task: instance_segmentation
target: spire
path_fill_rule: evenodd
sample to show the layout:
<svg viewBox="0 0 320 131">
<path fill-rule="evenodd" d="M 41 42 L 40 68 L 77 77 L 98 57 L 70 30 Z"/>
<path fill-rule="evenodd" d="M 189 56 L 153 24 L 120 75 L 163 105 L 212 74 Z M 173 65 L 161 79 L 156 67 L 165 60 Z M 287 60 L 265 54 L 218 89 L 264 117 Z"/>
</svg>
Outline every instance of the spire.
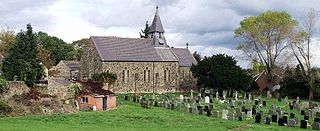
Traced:
<svg viewBox="0 0 320 131">
<path fill-rule="evenodd" d="M 158 10 L 158 8 L 160 7 L 156 6 L 156 12 L 151 26 L 150 27 L 150 33 L 156 32 L 163 33 L 165 32 L 163 28 L 161 20 L 159 15 Z"/>
</svg>

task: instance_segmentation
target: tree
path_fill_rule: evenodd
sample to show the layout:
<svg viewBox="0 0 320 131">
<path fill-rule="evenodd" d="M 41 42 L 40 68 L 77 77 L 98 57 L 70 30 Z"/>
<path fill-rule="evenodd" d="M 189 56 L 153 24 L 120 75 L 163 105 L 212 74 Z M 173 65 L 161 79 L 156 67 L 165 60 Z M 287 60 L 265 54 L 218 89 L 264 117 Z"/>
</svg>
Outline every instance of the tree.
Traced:
<svg viewBox="0 0 320 131">
<path fill-rule="evenodd" d="M 17 34 L 15 42 L 9 50 L 8 55 L 4 60 L 2 68 L 3 74 L 5 79 L 10 80 L 16 80 L 25 81 L 26 85 L 30 87 L 33 87 L 34 83 L 41 79 L 43 75 L 43 69 L 40 63 L 41 62 L 37 57 L 37 44 L 36 35 L 33 33 L 32 28 L 30 24 L 28 24 L 27 27 L 27 31 L 22 31 Z"/>
<path fill-rule="evenodd" d="M 7 91 L 8 87 L 8 84 L 6 80 L 2 78 L 0 78 L 0 94 L 1 94 Z"/>
<path fill-rule="evenodd" d="M 240 27 L 235 30 L 235 37 L 243 39 L 243 43 L 238 46 L 238 49 L 243 51 L 249 57 L 253 58 L 257 57 L 267 73 L 268 79 L 267 81 L 269 89 L 272 87 L 275 79 L 274 69 L 278 58 L 284 49 L 288 47 L 290 40 L 291 33 L 294 32 L 298 24 L 298 22 L 291 18 L 289 14 L 285 12 L 266 11 L 258 16 L 251 16 L 246 18 L 240 22 Z"/>
<path fill-rule="evenodd" d="M 42 61 L 45 67 L 49 69 L 50 68 L 54 65 L 53 60 L 52 62 L 50 55 L 51 57 L 51 52 L 43 47 L 43 45 L 39 44 L 37 45 L 38 51 L 37 58 L 41 61 Z"/>
<path fill-rule="evenodd" d="M 297 31 L 292 33 L 291 37 L 291 41 L 290 45 L 292 52 L 294 56 L 297 60 L 304 76 L 307 78 L 309 91 L 309 100 L 313 100 L 313 94 L 315 86 L 314 84 L 315 82 L 315 78 L 313 73 L 311 69 L 311 61 L 310 63 L 311 55 L 310 51 L 311 37 L 313 36 L 316 24 L 317 18 L 319 14 L 318 12 L 313 9 L 311 9 L 306 15 L 303 21 L 302 22 L 302 29 L 301 31 L 298 27 Z"/>
<path fill-rule="evenodd" d="M 210 57 L 204 57 L 204 59 L 200 61 L 197 65 L 193 65 L 191 68 L 192 73 L 197 80 L 197 84 L 202 87 L 215 88 L 222 89 L 237 90 L 246 88 L 251 85 L 252 79 L 252 77 L 237 65 L 236 66 L 237 62 L 233 57 L 223 54 L 217 54 L 219 55 L 214 55 Z"/>
<path fill-rule="evenodd" d="M 141 38 L 149 38 L 149 35 L 150 27 L 148 23 L 148 21 L 146 21 L 145 29 L 143 31 L 142 29 L 140 33 L 139 31 L 140 37 Z"/>
<path fill-rule="evenodd" d="M 90 40 L 88 38 L 85 38 L 75 41 L 72 42 L 72 46 L 74 47 L 74 51 L 72 52 L 74 56 L 76 59 L 76 60 L 80 60 L 81 56 L 82 56 L 83 50 L 85 47 L 86 46 L 90 44 Z"/>
<path fill-rule="evenodd" d="M 103 72 L 101 73 L 93 74 L 92 79 L 96 81 L 99 81 L 103 83 L 107 83 L 108 85 L 109 86 L 113 84 L 114 84 L 117 79 L 117 76 L 115 74 L 107 72 Z"/>
<path fill-rule="evenodd" d="M 196 51 L 193 53 L 193 56 L 197 62 L 200 62 L 202 58 L 200 54 Z"/>
<path fill-rule="evenodd" d="M 2 28 L 0 31 L 0 50 L 1 56 L 2 54 L 5 58 L 6 56 L 8 52 L 8 51 L 13 43 L 14 43 L 15 39 L 15 33 L 11 28 L 7 27 L 8 28 Z"/>
<path fill-rule="evenodd" d="M 58 64 L 61 60 L 74 60 L 74 54 L 72 53 L 74 50 L 73 46 L 70 44 L 68 44 L 61 39 L 53 36 L 50 36 L 46 33 L 42 32 L 38 32 L 37 35 L 38 43 L 42 45 L 46 50 L 50 51 L 50 57 L 54 64 L 54 65 Z"/>
</svg>

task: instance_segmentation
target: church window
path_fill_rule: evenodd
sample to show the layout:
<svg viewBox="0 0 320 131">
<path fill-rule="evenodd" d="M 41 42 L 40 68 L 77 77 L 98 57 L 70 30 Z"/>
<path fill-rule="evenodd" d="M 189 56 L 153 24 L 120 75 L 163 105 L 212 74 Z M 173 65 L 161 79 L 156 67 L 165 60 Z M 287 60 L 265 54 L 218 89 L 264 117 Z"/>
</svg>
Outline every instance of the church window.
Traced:
<svg viewBox="0 0 320 131">
<path fill-rule="evenodd" d="M 146 82 L 146 70 L 144 70 L 144 82 Z"/>
<path fill-rule="evenodd" d="M 148 70 L 148 76 L 147 74 L 148 78 L 148 82 L 150 82 L 150 70 Z"/>
<path fill-rule="evenodd" d="M 124 83 L 125 81 L 125 70 L 123 70 L 122 73 L 122 79 Z"/>
<path fill-rule="evenodd" d="M 129 70 L 127 70 L 127 82 L 129 82 L 129 77 L 130 79 L 129 74 Z"/>
<path fill-rule="evenodd" d="M 168 80 L 170 83 L 170 69 L 168 72 Z"/>
<path fill-rule="evenodd" d="M 167 81 L 166 76 L 167 78 L 166 70 L 164 70 L 164 81 L 166 82 Z"/>
</svg>

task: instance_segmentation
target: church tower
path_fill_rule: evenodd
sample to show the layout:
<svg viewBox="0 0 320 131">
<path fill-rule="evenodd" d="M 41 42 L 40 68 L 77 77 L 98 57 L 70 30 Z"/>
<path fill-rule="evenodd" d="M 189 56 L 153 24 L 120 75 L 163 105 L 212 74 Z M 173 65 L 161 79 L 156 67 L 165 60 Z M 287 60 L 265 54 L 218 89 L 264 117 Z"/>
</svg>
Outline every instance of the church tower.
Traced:
<svg viewBox="0 0 320 131">
<path fill-rule="evenodd" d="M 152 23 L 150 27 L 149 36 L 149 37 L 153 39 L 153 43 L 155 47 L 170 47 L 167 44 L 164 34 L 165 31 L 164 31 L 160 17 L 158 11 L 158 5 L 156 8 L 156 12 Z"/>
</svg>

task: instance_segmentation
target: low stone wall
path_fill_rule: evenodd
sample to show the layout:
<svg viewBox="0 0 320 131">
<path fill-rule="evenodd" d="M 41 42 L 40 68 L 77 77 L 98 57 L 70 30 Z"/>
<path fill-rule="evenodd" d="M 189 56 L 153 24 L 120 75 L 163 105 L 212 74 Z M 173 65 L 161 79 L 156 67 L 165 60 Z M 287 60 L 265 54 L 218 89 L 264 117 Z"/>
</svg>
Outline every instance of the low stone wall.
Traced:
<svg viewBox="0 0 320 131">
<path fill-rule="evenodd" d="M 29 88 L 24 82 L 25 81 L 8 81 L 8 88 L 7 92 L 3 94 L 3 98 L 6 100 L 14 96 L 15 95 L 21 95 L 25 93 L 28 93 L 30 89 Z"/>
</svg>

